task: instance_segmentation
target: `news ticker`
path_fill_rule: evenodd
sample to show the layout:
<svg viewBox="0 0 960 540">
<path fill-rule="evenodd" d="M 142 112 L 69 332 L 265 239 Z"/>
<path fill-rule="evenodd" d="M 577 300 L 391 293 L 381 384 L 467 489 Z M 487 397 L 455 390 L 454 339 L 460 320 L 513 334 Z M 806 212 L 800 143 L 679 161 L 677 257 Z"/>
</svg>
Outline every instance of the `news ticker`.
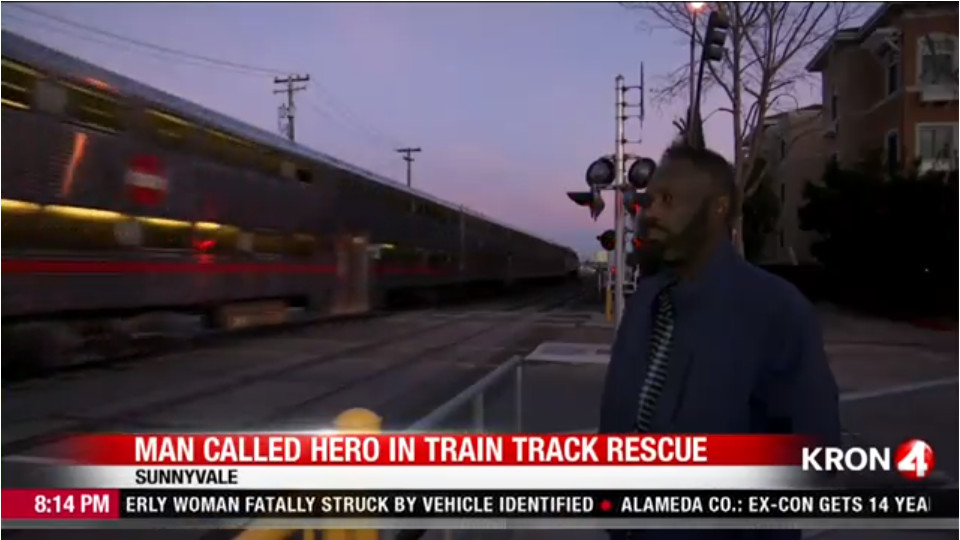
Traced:
<svg viewBox="0 0 960 540">
<path fill-rule="evenodd" d="M 956 489 L 913 489 L 877 490 L 759 490 L 585 491 L 581 490 L 443 491 L 410 490 L 398 491 L 229 490 L 173 489 L 2 490 L 3 519 L 6 525 L 12 520 L 51 521 L 160 519 L 267 519 L 352 518 L 361 519 L 546 518 L 639 519 L 673 518 L 764 519 L 957 519 L 960 500 Z"/>
</svg>

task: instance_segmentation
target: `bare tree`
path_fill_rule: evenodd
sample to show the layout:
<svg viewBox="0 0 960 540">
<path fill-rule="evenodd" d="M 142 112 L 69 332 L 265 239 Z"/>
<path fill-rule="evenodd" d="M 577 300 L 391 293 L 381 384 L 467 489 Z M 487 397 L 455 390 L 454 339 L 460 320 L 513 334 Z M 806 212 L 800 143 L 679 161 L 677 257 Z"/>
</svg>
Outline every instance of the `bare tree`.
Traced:
<svg viewBox="0 0 960 540">
<path fill-rule="evenodd" d="M 764 174 L 765 161 L 760 150 L 765 119 L 769 113 L 799 106 L 793 94 L 799 84 L 807 79 L 804 63 L 814 51 L 850 20 L 859 15 L 859 5 L 846 3 L 782 2 L 718 2 L 706 4 L 708 9 L 724 11 L 730 24 L 725 45 L 724 59 L 717 64 L 708 63 L 704 75 L 702 93 L 719 92 L 724 96 L 726 104 L 719 110 L 731 114 L 734 145 L 734 166 L 741 202 L 757 189 Z M 652 3 L 624 3 L 625 8 L 638 11 L 645 18 L 643 25 L 652 30 L 667 29 L 701 45 L 707 20 L 707 16 L 693 17 L 687 3 L 671 2 Z M 683 96 L 689 89 L 690 65 L 684 64 L 666 76 L 663 85 L 653 91 L 661 102 Z M 741 224 L 738 219 L 735 236 L 738 248 L 742 251 Z"/>
</svg>

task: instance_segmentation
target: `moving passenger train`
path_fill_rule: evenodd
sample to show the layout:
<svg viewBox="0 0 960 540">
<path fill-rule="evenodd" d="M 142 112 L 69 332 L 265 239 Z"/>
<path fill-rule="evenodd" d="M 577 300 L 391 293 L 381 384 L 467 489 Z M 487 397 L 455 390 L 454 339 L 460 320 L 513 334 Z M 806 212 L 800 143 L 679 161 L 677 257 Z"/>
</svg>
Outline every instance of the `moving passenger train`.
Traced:
<svg viewBox="0 0 960 540">
<path fill-rule="evenodd" d="M 572 250 L 501 224 L 459 205 L 450 204 L 305 147 L 8 32 L 2 33 L 2 238 L 4 362 L 15 359 L 51 366 L 73 361 L 66 352 L 98 338 L 108 344 L 198 326 L 228 329 L 283 322 L 298 312 L 332 316 L 366 312 L 397 292 L 426 291 L 562 277 L 576 273 L 579 261 Z"/>
</svg>

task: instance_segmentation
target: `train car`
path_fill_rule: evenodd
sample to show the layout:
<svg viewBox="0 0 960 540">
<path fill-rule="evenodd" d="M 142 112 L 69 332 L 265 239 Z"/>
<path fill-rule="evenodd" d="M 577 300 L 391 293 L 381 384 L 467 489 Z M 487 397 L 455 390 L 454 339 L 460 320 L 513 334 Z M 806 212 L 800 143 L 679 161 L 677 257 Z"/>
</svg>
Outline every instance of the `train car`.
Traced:
<svg viewBox="0 0 960 540">
<path fill-rule="evenodd" d="M 393 293 L 556 278 L 576 270 L 576 256 L 571 250 L 397 183 L 298 144 L 8 32 L 3 32 L 2 73 L 2 186 L 3 331 L 8 340 L 4 360 L 54 367 L 79 360 L 76 350 L 122 348 L 146 336 L 195 334 L 209 328 L 235 328 L 284 322 L 300 314 L 335 316 L 367 312 Z"/>
</svg>

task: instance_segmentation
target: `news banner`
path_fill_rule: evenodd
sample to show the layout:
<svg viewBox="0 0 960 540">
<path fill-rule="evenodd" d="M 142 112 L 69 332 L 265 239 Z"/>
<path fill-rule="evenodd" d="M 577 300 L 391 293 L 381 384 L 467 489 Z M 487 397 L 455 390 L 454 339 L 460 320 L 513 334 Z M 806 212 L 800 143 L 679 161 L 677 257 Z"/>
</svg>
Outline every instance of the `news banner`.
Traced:
<svg viewBox="0 0 960 540">
<path fill-rule="evenodd" d="M 689 527 L 694 524 L 724 527 L 757 526 L 807 528 L 829 523 L 831 527 L 956 528 L 958 515 L 957 487 L 939 488 L 928 481 L 935 466 L 935 452 L 926 442 L 912 439 L 896 447 L 833 448 L 816 446 L 796 436 L 679 435 L 675 436 L 603 435 L 297 434 L 122 434 L 78 436 L 62 447 L 66 461 L 50 465 L 41 485 L 2 490 L 2 515 L 4 527 L 52 527 L 82 524 L 116 528 L 261 526 L 301 528 L 482 528 L 490 526 L 517 528 L 561 528 L 567 526 L 604 528 Z M 859 475 L 872 480 L 848 483 Z"/>
</svg>

